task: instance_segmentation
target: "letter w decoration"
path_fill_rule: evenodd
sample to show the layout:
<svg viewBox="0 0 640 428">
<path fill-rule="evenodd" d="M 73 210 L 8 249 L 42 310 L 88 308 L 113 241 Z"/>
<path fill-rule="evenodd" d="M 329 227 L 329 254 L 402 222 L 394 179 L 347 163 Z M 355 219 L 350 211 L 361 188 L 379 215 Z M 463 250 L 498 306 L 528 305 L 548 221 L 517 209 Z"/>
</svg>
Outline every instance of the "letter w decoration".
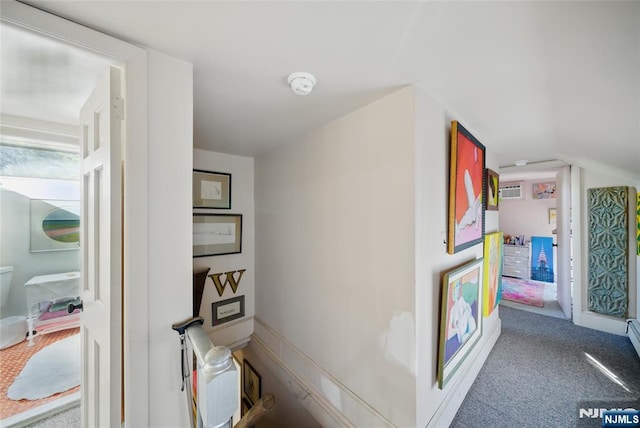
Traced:
<svg viewBox="0 0 640 428">
<path fill-rule="evenodd" d="M 242 270 L 211 274 L 209 276 L 213 281 L 218 293 L 221 298 L 225 288 L 227 284 L 230 286 L 234 294 L 235 294 L 244 272 L 247 270 L 242 268 Z M 222 275 L 226 275 L 226 279 L 223 284 L 220 279 Z M 237 273 L 239 274 L 237 281 L 234 275 Z"/>
</svg>

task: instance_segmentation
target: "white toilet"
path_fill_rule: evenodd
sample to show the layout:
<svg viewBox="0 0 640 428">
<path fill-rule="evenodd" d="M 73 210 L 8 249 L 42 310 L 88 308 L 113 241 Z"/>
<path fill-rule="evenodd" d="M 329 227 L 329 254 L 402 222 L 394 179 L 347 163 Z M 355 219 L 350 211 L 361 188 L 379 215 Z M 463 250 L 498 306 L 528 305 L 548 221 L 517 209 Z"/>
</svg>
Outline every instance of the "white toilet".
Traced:
<svg viewBox="0 0 640 428">
<path fill-rule="evenodd" d="M 0 349 L 4 349 L 25 340 L 27 332 L 27 321 L 25 316 L 10 316 L 0 320 Z M 1 310 L 7 302 L 10 289 L 13 270 L 13 266 L 7 266 L 5 267 L 0 267 L 0 276 Z"/>
</svg>

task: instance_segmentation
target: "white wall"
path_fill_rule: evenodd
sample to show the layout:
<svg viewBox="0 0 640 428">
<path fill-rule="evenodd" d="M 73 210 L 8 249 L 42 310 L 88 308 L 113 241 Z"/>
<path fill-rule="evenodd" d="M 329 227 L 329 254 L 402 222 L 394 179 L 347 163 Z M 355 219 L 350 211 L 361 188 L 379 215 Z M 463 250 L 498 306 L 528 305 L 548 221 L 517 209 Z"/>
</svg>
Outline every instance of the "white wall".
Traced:
<svg viewBox="0 0 640 428">
<path fill-rule="evenodd" d="M 261 391 L 262 397 L 269 393 L 273 394 L 275 398 L 276 406 L 260 418 L 259 428 L 280 428 L 284 426 L 306 428 L 320 428 L 322 427 L 303 406 L 299 403 L 299 397 L 291 393 L 287 386 L 280 381 L 276 373 L 280 368 L 269 364 L 271 359 L 265 358 L 260 358 L 261 350 L 255 348 L 255 342 L 250 342 L 247 347 L 234 352 L 234 356 L 237 360 L 242 371 L 244 366 L 243 363 L 245 359 L 256 371 L 260 377 Z"/>
<path fill-rule="evenodd" d="M 441 277 L 442 273 L 483 255 L 482 244 L 453 255 L 446 254 L 450 121 L 457 118 L 420 89 L 409 86 L 322 127 L 294 145 L 285 146 L 256 159 L 256 345 L 280 365 L 303 404 L 326 426 L 448 426 L 500 333 L 499 310 L 484 320 L 483 336 L 462 367 L 443 391 L 437 388 L 436 369 L 437 365 Z M 498 231 L 498 211 L 486 215 L 486 232 Z M 497 159 L 485 140 L 488 167 L 497 169 Z M 392 233 L 379 233 L 383 226 Z"/>
<path fill-rule="evenodd" d="M 509 199 L 501 200 L 499 205 L 500 219 L 500 229 L 507 235 L 515 236 L 524 235 L 528 242 L 532 236 L 553 236 L 552 231 L 556 229 L 556 225 L 549 224 L 549 208 L 556 208 L 556 198 L 548 199 L 533 199 L 532 187 L 535 183 L 546 182 L 555 182 L 555 179 L 523 181 L 523 199 Z M 500 185 L 509 184 L 505 182 Z"/>
<path fill-rule="evenodd" d="M 640 186 L 640 178 L 616 169 L 593 163 L 583 167 L 576 166 L 572 167 L 572 204 L 575 213 L 573 218 L 574 230 L 578 231 L 573 240 L 574 268 L 574 322 L 578 325 L 584 326 L 621 335 L 625 334 L 626 323 L 624 319 L 606 316 L 589 311 L 587 302 L 588 260 L 588 225 L 587 190 L 591 188 L 621 186 L 630 186 L 637 190 Z M 629 298 L 629 318 L 637 318 L 637 309 L 640 305 L 637 289 L 637 285 L 640 281 L 640 258 L 636 253 L 635 232 L 636 234 L 635 208 L 630 206 L 630 229 Z"/>
<path fill-rule="evenodd" d="M 158 427 L 186 426 L 189 421 L 184 394 L 180 389 L 181 380 L 178 335 L 171 328 L 171 324 L 190 318 L 192 311 L 192 188 L 193 71 L 192 65 L 153 51 L 148 52 L 148 177 L 128 177 L 134 179 L 148 180 L 148 195 L 138 195 L 148 199 L 148 217 L 135 219 L 135 227 L 148 228 L 148 250 L 149 272 L 148 299 L 148 320 L 139 320 L 148 323 L 148 368 L 149 372 L 148 403 L 149 426 Z M 125 376 L 136 376 L 133 372 Z"/>
<path fill-rule="evenodd" d="M 304 404 L 310 407 L 321 403 L 335 407 L 356 426 L 415 426 L 415 388 L 414 163 L 413 90 L 408 87 L 338 119 L 312 132 L 294 144 L 284 146 L 256 158 L 256 334 L 282 362 L 298 374 L 308 389 Z"/>
<path fill-rule="evenodd" d="M 253 332 L 255 274 L 254 225 L 254 158 L 230 155 L 196 149 L 193 153 L 193 168 L 215 172 L 231 173 L 231 209 L 216 210 L 206 209 L 198 209 L 193 212 L 243 214 L 242 235 L 242 253 L 216 256 L 193 258 L 193 268 L 210 267 L 209 274 L 241 270 L 246 268 L 235 295 L 230 286 L 226 286 L 221 298 L 211 278 L 206 279 L 202 301 L 200 315 L 205 319 L 204 326 L 214 344 L 230 346 L 249 337 Z M 216 327 L 212 327 L 212 303 L 241 295 L 245 295 L 245 317 L 222 324 Z M 220 279 L 224 281 L 224 276 Z"/>
<path fill-rule="evenodd" d="M 7 302 L 0 312 L 0 318 L 18 315 L 27 315 L 26 292 L 25 283 L 34 276 L 75 271 L 80 270 L 80 255 L 78 250 L 30 252 L 30 198 L 64 200 L 79 200 L 79 182 L 64 180 L 47 180 L 8 178 L 2 182 L 20 180 L 28 182 L 28 188 L 39 187 L 43 193 L 28 195 L 0 188 L 0 228 L 2 235 L 0 242 L 0 266 L 13 266 L 11 287 Z M 44 187 L 45 182 L 53 185 Z"/>
<path fill-rule="evenodd" d="M 490 147 L 490 142 L 483 139 L 482 135 L 474 131 L 471 125 L 438 103 L 423 90 L 417 88 L 415 101 L 416 151 L 415 165 L 416 173 L 415 212 L 416 308 L 417 319 L 418 373 L 416 387 L 417 414 L 415 426 L 448 426 L 467 393 L 500 333 L 499 307 L 495 309 L 489 318 L 483 318 L 483 335 L 463 365 L 442 391 L 437 387 L 437 374 L 438 343 L 442 273 L 474 259 L 483 257 L 483 246 L 479 244 L 452 255 L 447 254 L 446 245 L 448 217 L 450 120 L 459 120 L 486 148 L 486 166 L 494 170 L 498 168 L 497 160 Z M 486 211 L 485 228 L 487 233 L 498 231 L 498 211 Z"/>
</svg>

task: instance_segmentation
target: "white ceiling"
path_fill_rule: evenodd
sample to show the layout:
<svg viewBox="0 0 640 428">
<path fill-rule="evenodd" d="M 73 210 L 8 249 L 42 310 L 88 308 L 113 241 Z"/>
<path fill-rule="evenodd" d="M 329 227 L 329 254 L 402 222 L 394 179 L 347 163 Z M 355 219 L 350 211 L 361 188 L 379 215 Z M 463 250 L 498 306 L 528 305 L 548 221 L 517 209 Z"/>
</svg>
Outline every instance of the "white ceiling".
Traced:
<svg viewBox="0 0 640 428">
<path fill-rule="evenodd" d="M 540 160 L 586 158 L 640 174 L 640 2 L 519 2 L 446 2 L 290 1 L 286 2 L 154 1 L 34 1 L 30 4 L 123 39 L 177 57 L 194 64 L 194 147 L 234 154 L 253 156 L 283 143 L 294 141 L 305 133 L 405 85 L 416 84 L 428 91 L 497 155 L 501 166 L 511 164 L 517 159 Z M 46 92 L 50 81 L 20 69 L 18 63 L 5 62 L 5 34 L 3 30 L 2 107 L 5 114 L 5 73 L 26 80 L 20 84 L 26 95 L 35 99 L 35 90 Z M 309 71 L 319 79 L 313 94 L 303 97 L 293 95 L 285 82 L 289 72 Z M 73 82 L 84 81 L 74 75 Z"/>
</svg>

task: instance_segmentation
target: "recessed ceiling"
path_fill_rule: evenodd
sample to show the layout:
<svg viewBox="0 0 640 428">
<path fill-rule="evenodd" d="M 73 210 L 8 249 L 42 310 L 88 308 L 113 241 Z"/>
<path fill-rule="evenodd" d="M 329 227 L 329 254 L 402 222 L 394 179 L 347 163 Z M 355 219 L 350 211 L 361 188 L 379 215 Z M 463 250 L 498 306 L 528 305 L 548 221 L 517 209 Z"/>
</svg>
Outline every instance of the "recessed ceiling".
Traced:
<svg viewBox="0 0 640 428">
<path fill-rule="evenodd" d="M 85 25 L 188 61 L 194 65 L 194 147 L 251 157 L 299 138 L 305 133 L 405 85 L 416 84 L 430 93 L 497 155 L 500 165 L 508 165 L 518 158 L 532 162 L 553 159 L 586 158 L 640 174 L 640 2 L 479 2 L 334 2 L 279 2 L 87 1 L 36 1 L 29 3 Z M 312 72 L 319 80 L 312 94 L 304 97 L 292 95 L 286 80 L 289 73 L 302 70 Z"/>
</svg>

